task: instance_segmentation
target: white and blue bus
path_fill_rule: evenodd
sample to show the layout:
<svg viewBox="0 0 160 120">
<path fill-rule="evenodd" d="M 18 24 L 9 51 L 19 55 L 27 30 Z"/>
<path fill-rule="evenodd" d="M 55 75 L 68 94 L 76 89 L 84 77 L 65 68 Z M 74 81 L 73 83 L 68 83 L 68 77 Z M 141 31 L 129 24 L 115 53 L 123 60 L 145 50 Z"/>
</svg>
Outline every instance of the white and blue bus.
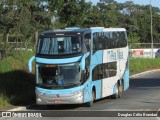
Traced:
<svg viewBox="0 0 160 120">
<path fill-rule="evenodd" d="M 67 28 L 63 30 L 46 31 L 41 33 L 37 44 L 36 56 L 33 56 L 29 61 L 29 70 L 32 71 L 32 62 L 35 58 L 35 65 L 36 85 L 35 89 L 36 97 L 36 103 L 40 105 L 66 104 L 80 104 L 84 103 L 91 107 L 94 100 L 97 100 L 108 96 L 112 96 L 114 98 L 120 98 L 123 91 L 127 90 L 129 87 L 129 72 L 128 53 L 128 49 L 126 29 L 122 28 L 112 28 L 95 27 L 86 29 L 74 28 Z"/>
</svg>

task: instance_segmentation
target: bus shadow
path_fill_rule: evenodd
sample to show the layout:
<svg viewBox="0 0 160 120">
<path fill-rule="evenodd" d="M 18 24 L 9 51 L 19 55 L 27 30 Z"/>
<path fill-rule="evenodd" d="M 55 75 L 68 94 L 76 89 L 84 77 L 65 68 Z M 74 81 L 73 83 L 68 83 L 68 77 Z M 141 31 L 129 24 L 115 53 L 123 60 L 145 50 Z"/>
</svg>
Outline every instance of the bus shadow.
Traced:
<svg viewBox="0 0 160 120">
<path fill-rule="evenodd" d="M 35 82 L 35 78 L 34 74 L 28 73 L 26 71 L 18 70 L 14 70 L 16 71 L 12 71 L 4 73 L 0 73 L 0 97 L 2 97 L 7 103 L 8 104 L 12 106 L 25 106 L 29 104 L 33 104 L 35 100 Z"/>
<path fill-rule="evenodd" d="M 135 88 L 138 89 L 136 88 L 146 89 L 150 87 L 160 87 L 160 78 L 137 78 L 133 79 L 130 79 L 130 88 Z"/>
<path fill-rule="evenodd" d="M 26 109 L 31 110 L 73 110 L 81 107 L 84 105 L 76 104 L 67 104 L 63 105 L 65 104 L 61 105 L 40 105 L 32 104 L 34 105 L 27 106 Z"/>
<path fill-rule="evenodd" d="M 40 105 L 32 104 L 34 105 L 27 106 L 26 109 L 31 110 L 63 110 L 61 111 L 66 110 L 74 110 L 72 111 L 77 110 L 83 110 L 84 108 L 88 110 L 92 110 L 92 107 L 88 107 L 86 104 L 68 104 L 54 105 Z M 113 98 L 110 97 L 107 97 L 97 100 L 94 101 L 93 106 L 94 108 L 94 105 L 104 103 L 102 102 L 106 102 L 106 100 L 111 99 Z"/>
</svg>

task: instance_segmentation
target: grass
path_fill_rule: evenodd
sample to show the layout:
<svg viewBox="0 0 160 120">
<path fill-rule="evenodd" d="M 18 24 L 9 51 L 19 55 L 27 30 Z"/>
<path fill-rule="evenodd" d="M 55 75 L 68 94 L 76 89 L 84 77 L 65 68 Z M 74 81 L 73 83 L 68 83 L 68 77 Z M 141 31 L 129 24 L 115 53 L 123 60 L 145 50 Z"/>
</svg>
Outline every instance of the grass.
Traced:
<svg viewBox="0 0 160 120">
<path fill-rule="evenodd" d="M 3 93 L 0 93 L 0 109 L 2 109 L 11 105 L 8 103 L 10 102 L 9 98 Z"/>
<path fill-rule="evenodd" d="M 30 57 L 35 53 L 31 52 L 21 51 L 16 51 L 10 56 L 6 57 L 1 61 L 0 62 L 0 109 L 2 109 L 5 107 L 10 106 L 14 106 L 25 105 L 29 104 L 34 101 L 34 97 L 35 97 L 34 93 L 35 79 L 34 74 L 28 72 L 27 64 Z"/>
<path fill-rule="evenodd" d="M 33 52 L 19 51 L 14 51 L 12 54 L 12 55 L 6 57 L 1 61 L 0 62 L 0 109 L 3 109 L 9 106 L 14 106 L 27 105 L 33 103 L 35 100 L 34 88 L 35 84 L 35 75 L 32 73 L 28 73 L 27 66 L 28 61 L 31 56 L 35 54 Z M 160 60 L 159 58 L 153 59 L 143 58 L 134 58 L 130 59 L 130 73 L 132 74 L 148 70 L 157 69 L 159 69 L 160 67 Z"/>
<path fill-rule="evenodd" d="M 0 73 L 3 73 L 15 70 L 27 70 L 27 66 L 29 58 L 33 55 L 35 54 L 33 52 L 21 51 L 14 51 L 11 56 L 4 57 L 2 61 L 0 61 Z"/>
<path fill-rule="evenodd" d="M 160 58 L 150 59 L 152 58 L 132 58 L 132 60 L 131 58 L 129 62 L 130 66 L 130 73 L 133 74 L 149 70 L 158 69 L 160 69 Z"/>
</svg>

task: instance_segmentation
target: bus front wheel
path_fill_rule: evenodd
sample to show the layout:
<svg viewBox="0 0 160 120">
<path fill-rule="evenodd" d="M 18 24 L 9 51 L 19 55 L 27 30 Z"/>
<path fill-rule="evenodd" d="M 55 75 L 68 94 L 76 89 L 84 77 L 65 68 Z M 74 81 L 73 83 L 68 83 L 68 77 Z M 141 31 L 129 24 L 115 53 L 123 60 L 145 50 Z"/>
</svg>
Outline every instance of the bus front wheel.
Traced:
<svg viewBox="0 0 160 120">
<path fill-rule="evenodd" d="M 95 99 L 95 93 L 96 92 L 92 91 L 92 98 L 90 102 L 86 103 L 87 108 L 88 107 L 91 107 Z"/>
</svg>

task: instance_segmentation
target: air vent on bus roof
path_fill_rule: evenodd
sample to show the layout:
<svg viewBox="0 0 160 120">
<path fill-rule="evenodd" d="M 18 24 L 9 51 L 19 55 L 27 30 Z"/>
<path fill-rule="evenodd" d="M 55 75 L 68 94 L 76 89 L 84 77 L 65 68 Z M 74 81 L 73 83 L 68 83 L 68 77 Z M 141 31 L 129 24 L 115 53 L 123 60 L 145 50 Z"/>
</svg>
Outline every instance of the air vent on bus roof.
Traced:
<svg viewBox="0 0 160 120">
<path fill-rule="evenodd" d="M 103 29 L 105 27 L 90 27 L 90 29 Z"/>
<path fill-rule="evenodd" d="M 75 27 L 67 27 L 69 28 L 65 28 L 65 30 L 74 30 L 79 29 L 81 28 Z"/>
</svg>

